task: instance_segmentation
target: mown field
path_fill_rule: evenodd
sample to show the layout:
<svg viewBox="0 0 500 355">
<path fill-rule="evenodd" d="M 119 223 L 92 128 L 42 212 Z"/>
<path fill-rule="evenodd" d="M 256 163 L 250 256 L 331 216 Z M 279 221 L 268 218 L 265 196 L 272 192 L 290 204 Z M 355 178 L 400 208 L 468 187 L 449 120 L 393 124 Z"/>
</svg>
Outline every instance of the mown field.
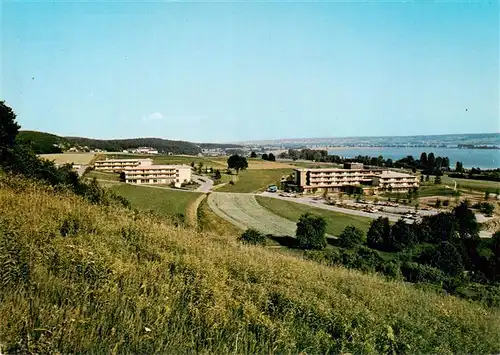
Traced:
<svg viewBox="0 0 500 355">
<path fill-rule="evenodd" d="M 371 223 L 372 219 L 365 217 L 350 215 L 313 207 L 299 203 L 261 196 L 255 196 L 258 203 L 273 213 L 280 216 L 295 222 L 297 222 L 302 214 L 307 213 L 312 213 L 324 217 L 327 223 L 327 233 L 331 234 L 338 237 L 347 225 L 353 225 L 366 233 Z"/>
<path fill-rule="evenodd" d="M 144 211 L 152 211 L 160 215 L 165 215 L 169 216 L 181 214 L 186 215 L 187 209 L 202 193 L 179 191 L 171 189 L 123 184 L 110 186 L 110 189 L 119 195 L 124 197 L 129 200 L 132 206 Z"/>
<path fill-rule="evenodd" d="M 218 193 L 211 193 L 208 198 L 208 203 L 211 209 L 226 220 L 228 220 L 242 230 L 249 228 L 253 228 L 265 234 L 271 234 L 279 236 L 295 236 L 296 228 L 296 224 L 288 219 L 279 216 L 272 213 L 260 205 L 257 201 L 254 195 L 246 194 Z"/>
<path fill-rule="evenodd" d="M 494 193 L 500 190 L 500 182 L 488 181 L 468 179 L 451 178 L 445 174 L 442 178 L 442 183 L 447 185 L 453 188 L 454 184 L 453 180 L 457 182 L 457 188 L 462 189 L 473 190 L 483 192 L 489 191 L 490 193 Z"/>
<path fill-rule="evenodd" d="M 81 164 L 89 164 L 94 157 L 96 153 L 58 153 L 54 154 L 42 154 L 38 156 L 44 159 L 53 160 L 57 164 L 64 164 L 68 163 Z"/>
<path fill-rule="evenodd" d="M 238 176 L 232 176 L 237 179 L 234 185 L 228 184 L 216 190 L 218 191 L 223 192 L 237 192 L 246 193 L 263 191 L 271 184 L 279 184 L 280 178 L 291 173 L 291 169 L 268 169 L 266 170 L 247 170 L 239 172 Z"/>
<path fill-rule="evenodd" d="M 262 247 L 243 246 L 233 237 L 180 228 L 166 221 L 121 208 L 93 206 L 74 196 L 58 194 L 30 183 L 0 181 L 0 283 L 0 352 L 5 353 L 153 353 L 176 354 L 180 353 L 255 354 L 284 353 L 303 354 L 351 353 L 500 353 L 500 314 L 498 309 L 416 288 L 411 285 L 337 267 L 330 267 L 277 253 Z"/>
</svg>

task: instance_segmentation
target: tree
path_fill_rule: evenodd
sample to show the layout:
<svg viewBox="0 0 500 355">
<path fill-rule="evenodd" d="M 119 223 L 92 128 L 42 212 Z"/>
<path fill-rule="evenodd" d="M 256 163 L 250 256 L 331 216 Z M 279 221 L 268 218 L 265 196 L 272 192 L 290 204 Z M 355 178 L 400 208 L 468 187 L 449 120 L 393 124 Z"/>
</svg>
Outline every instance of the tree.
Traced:
<svg viewBox="0 0 500 355">
<path fill-rule="evenodd" d="M 276 159 L 273 153 L 270 153 L 268 156 L 268 160 L 270 161 L 274 161 L 272 162 L 276 161 Z"/>
<path fill-rule="evenodd" d="M 420 164 L 425 167 L 429 166 L 428 165 L 428 160 L 426 152 L 422 152 L 420 158 Z"/>
<path fill-rule="evenodd" d="M 406 223 L 403 219 L 399 219 L 391 228 L 390 236 L 386 245 L 387 249 L 395 251 L 400 251 L 406 248 L 415 244 L 417 238 L 413 230 L 410 225 Z"/>
<path fill-rule="evenodd" d="M 221 177 L 221 173 L 219 169 L 217 169 L 216 171 L 215 169 L 214 175 L 215 176 L 213 176 L 215 180 L 220 180 L 222 176 Z"/>
<path fill-rule="evenodd" d="M 0 101 L 0 151 L 5 148 L 9 148 L 13 146 L 16 141 L 16 137 L 19 131 L 20 127 L 16 121 L 16 115 L 10 107 L 6 105 L 4 101 Z"/>
<path fill-rule="evenodd" d="M 259 245 L 265 245 L 266 243 L 266 236 L 254 229 L 247 229 L 241 236 L 239 239 L 244 243 L 248 244 Z"/>
<path fill-rule="evenodd" d="M 309 213 L 301 215 L 297 224 L 296 236 L 299 242 L 301 248 L 306 249 L 323 249 L 327 243 L 325 234 L 326 228 L 326 220 L 322 217 L 313 215 Z"/>
<path fill-rule="evenodd" d="M 463 163 L 458 161 L 456 163 L 455 171 L 460 173 L 463 172 Z"/>
<path fill-rule="evenodd" d="M 453 213 L 456 219 L 458 224 L 460 237 L 463 239 L 470 239 L 477 240 L 479 237 L 479 226 L 476 219 L 474 214 L 469 207 L 468 202 L 464 201 L 454 208 Z"/>
<path fill-rule="evenodd" d="M 435 154 L 431 152 L 428 156 L 428 165 L 431 169 L 432 168 L 436 166 L 436 160 L 434 155 Z"/>
<path fill-rule="evenodd" d="M 490 196 L 490 192 L 489 191 L 485 191 L 484 200 L 487 201 L 488 201 Z"/>
<path fill-rule="evenodd" d="M 352 248 L 362 243 L 364 236 L 364 232 L 352 225 L 348 225 L 339 236 L 340 246 L 341 246 L 345 248 Z"/>
<path fill-rule="evenodd" d="M 435 177 L 434 182 L 436 184 L 441 184 L 442 180 L 441 179 L 441 175 L 440 177 L 439 175 Z"/>
<path fill-rule="evenodd" d="M 257 156 L 256 152 L 252 151 L 250 155 L 251 158 L 257 158 Z"/>
<path fill-rule="evenodd" d="M 261 158 L 264 160 L 268 160 L 269 158 L 268 154 L 264 153 L 265 154 L 262 154 Z"/>
<path fill-rule="evenodd" d="M 240 170 L 244 170 L 248 167 L 248 163 L 246 158 L 237 154 L 230 156 L 227 161 L 228 165 L 228 168 L 233 169 L 235 169 L 237 173 L 238 174 Z"/>
<path fill-rule="evenodd" d="M 380 217 L 371 222 L 370 228 L 367 233 L 367 243 L 369 247 L 378 249 L 382 249 L 384 245 L 390 236 L 390 226 L 388 218 Z"/>
</svg>

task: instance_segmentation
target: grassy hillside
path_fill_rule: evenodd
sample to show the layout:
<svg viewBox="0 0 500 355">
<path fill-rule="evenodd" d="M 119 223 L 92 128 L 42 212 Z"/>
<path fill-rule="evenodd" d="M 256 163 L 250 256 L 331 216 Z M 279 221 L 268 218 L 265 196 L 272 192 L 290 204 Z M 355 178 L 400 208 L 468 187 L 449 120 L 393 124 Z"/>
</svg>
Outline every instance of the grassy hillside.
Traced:
<svg viewBox="0 0 500 355">
<path fill-rule="evenodd" d="M 353 225 L 362 230 L 366 233 L 372 220 L 371 218 L 357 216 L 330 211 L 324 209 L 316 208 L 299 203 L 261 196 L 256 196 L 257 201 L 265 208 L 278 215 L 291 220 L 297 222 L 302 214 L 307 213 L 313 213 L 324 217 L 327 223 L 327 233 L 337 236 L 341 234 L 341 233 L 347 225 Z"/>
<path fill-rule="evenodd" d="M 33 131 L 20 131 L 16 138 L 18 142 L 30 146 L 35 153 L 39 154 L 62 153 L 62 149 L 54 145 L 67 145 L 68 143 L 66 139 L 62 137 L 55 135 L 43 132 Z"/>
<path fill-rule="evenodd" d="M 417 289 L 410 285 L 387 281 L 379 277 L 322 265 L 275 253 L 267 249 L 240 245 L 234 238 L 175 227 L 168 222 L 115 207 L 92 206 L 73 196 L 56 194 L 52 190 L 19 181 L 13 189 L 0 179 L 0 348 L 2 353 L 272 353 L 363 353 L 367 352 L 448 353 L 498 353 L 500 349 L 500 312 L 496 309 L 486 308 L 478 304 Z"/>
</svg>

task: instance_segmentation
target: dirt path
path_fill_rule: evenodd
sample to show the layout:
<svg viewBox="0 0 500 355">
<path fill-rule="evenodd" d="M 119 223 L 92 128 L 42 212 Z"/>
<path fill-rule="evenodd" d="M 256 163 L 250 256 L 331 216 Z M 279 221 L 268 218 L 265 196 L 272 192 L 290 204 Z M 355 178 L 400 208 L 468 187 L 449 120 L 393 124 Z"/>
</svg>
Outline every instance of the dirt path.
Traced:
<svg viewBox="0 0 500 355">
<path fill-rule="evenodd" d="M 189 225 L 196 228 L 197 226 L 198 219 L 197 217 L 197 213 L 200 203 L 205 199 L 207 195 L 205 194 L 201 194 L 197 199 L 190 204 L 188 206 L 186 210 L 186 219 Z"/>
<path fill-rule="evenodd" d="M 227 220 L 242 229 L 253 228 L 258 230 L 263 233 L 281 236 L 295 236 L 296 224 L 289 220 L 272 213 L 260 205 L 256 200 L 254 194 L 232 193 L 222 193 L 212 192 L 208 198 L 208 203 L 210 208 L 221 217 Z"/>
</svg>

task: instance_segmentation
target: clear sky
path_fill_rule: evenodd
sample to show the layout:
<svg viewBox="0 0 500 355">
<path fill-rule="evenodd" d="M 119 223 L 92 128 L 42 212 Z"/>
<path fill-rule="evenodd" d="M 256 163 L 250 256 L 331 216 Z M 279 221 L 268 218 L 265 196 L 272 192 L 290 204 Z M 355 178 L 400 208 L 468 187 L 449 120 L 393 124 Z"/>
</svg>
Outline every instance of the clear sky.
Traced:
<svg viewBox="0 0 500 355">
<path fill-rule="evenodd" d="M 420 1 L 416 3 L 360 1 L 356 3 L 266 2 L 212 3 L 118 1 L 26 2 L 2 0 L 2 29 L 1 96 L 18 114 L 18 121 L 24 129 L 40 130 L 62 135 L 100 138 L 157 137 L 195 141 L 226 142 L 257 139 L 341 136 L 362 136 L 500 132 L 499 99 L 499 1 L 463 2 Z"/>
</svg>

